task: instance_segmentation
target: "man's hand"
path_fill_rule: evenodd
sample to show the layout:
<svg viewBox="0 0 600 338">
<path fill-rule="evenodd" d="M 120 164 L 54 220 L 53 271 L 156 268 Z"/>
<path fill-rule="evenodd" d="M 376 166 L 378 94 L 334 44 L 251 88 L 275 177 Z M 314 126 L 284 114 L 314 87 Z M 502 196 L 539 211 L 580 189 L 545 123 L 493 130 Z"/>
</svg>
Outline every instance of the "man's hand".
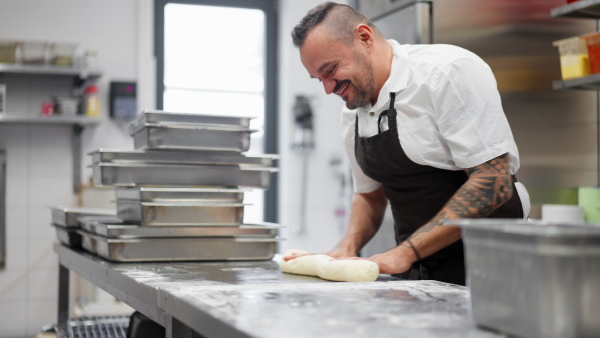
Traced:
<svg viewBox="0 0 600 338">
<path fill-rule="evenodd" d="M 376 263 L 379 267 L 380 273 L 391 274 L 403 273 L 410 269 L 412 265 L 417 259 L 413 252 L 405 250 L 403 247 L 397 247 L 384 253 L 375 255 L 369 258 L 353 257 L 345 257 L 340 259 L 361 260 L 368 260 Z"/>
</svg>

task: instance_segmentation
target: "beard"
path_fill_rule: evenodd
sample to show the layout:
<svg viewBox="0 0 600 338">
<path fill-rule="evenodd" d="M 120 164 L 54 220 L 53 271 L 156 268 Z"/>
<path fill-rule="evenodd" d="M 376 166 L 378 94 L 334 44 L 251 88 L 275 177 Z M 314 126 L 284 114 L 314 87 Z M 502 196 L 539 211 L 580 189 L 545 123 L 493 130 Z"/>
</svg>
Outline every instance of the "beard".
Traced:
<svg viewBox="0 0 600 338">
<path fill-rule="evenodd" d="M 354 96 L 346 101 L 346 107 L 351 110 L 360 107 L 366 106 L 370 101 L 374 94 L 374 84 L 373 69 L 364 56 L 358 53 L 354 53 L 354 59 L 359 66 L 360 74 L 355 78 L 363 80 L 360 83 L 356 82 L 351 82 L 350 84 L 354 89 Z"/>
</svg>

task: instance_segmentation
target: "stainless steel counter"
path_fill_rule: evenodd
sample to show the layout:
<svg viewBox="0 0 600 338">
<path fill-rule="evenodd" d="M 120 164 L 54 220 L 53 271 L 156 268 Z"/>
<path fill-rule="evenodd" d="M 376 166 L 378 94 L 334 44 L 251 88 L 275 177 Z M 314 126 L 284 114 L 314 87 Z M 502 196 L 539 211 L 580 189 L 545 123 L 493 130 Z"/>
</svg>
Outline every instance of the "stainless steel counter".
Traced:
<svg viewBox="0 0 600 338">
<path fill-rule="evenodd" d="M 59 323 L 66 319 L 68 312 L 68 270 L 75 272 L 167 328 L 167 337 L 198 337 L 196 333 L 208 337 L 372 337 L 396 336 L 441 337 L 502 337 L 502 335 L 476 328 L 469 320 L 467 314 L 467 290 L 463 287 L 432 281 L 403 281 L 381 275 L 377 281 L 369 283 L 347 283 L 329 282 L 318 278 L 281 273 L 276 261 L 192 263 L 112 263 L 87 253 L 56 244 L 54 248 L 59 257 L 60 269 L 59 280 Z"/>
</svg>

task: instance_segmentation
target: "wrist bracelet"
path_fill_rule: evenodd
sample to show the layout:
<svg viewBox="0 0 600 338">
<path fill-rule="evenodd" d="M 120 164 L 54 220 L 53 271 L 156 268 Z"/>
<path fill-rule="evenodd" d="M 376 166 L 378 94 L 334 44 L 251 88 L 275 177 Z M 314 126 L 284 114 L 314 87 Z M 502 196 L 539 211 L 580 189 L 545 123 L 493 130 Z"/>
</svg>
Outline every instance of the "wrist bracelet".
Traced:
<svg viewBox="0 0 600 338">
<path fill-rule="evenodd" d="M 410 244 L 410 246 L 414 252 L 416 256 L 418 261 L 422 260 L 421 259 L 421 258 L 417 250 L 410 240 L 410 239 L 405 240 Z"/>
</svg>

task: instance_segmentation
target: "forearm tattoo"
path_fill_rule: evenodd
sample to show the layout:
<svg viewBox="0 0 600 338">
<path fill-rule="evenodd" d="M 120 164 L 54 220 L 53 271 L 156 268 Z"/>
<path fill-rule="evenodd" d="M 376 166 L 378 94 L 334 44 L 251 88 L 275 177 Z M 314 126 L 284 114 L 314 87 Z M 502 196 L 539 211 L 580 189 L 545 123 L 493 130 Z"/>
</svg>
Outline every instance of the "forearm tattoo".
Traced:
<svg viewBox="0 0 600 338">
<path fill-rule="evenodd" d="M 478 218 L 485 217 L 489 215 L 512 197 L 513 190 L 512 177 L 509 170 L 508 154 L 505 154 L 475 167 L 465 170 L 470 178 L 456 192 L 437 215 L 429 222 L 413 233 L 408 239 L 412 241 L 413 246 L 405 241 L 400 245 L 411 248 L 420 246 L 420 240 L 417 239 L 418 235 L 431 231 L 435 227 L 442 225 L 444 221 L 448 219 L 465 218 Z"/>
</svg>

